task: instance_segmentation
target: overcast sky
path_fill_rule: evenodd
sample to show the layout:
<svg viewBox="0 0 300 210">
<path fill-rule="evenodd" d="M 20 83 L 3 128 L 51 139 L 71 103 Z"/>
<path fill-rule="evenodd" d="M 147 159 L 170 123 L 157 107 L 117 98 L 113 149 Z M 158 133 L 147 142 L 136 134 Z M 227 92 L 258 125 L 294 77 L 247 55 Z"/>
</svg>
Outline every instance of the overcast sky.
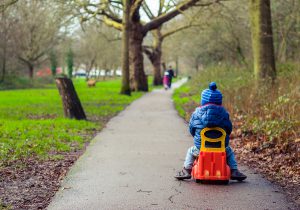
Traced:
<svg viewBox="0 0 300 210">
<path fill-rule="evenodd" d="M 151 10 L 154 15 L 157 15 L 157 13 L 159 6 L 159 0 L 144 0 L 146 1 L 148 6 L 149 6 Z M 143 20 L 147 21 L 149 20 L 145 13 L 144 13 L 142 9 L 140 10 L 141 12 L 141 16 Z"/>
</svg>

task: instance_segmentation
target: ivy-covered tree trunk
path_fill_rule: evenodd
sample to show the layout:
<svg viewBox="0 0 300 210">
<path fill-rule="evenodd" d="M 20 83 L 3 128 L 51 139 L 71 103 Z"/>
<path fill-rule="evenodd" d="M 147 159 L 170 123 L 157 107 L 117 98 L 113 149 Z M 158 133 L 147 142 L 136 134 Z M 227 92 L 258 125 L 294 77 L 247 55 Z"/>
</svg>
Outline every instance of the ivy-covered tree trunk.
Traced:
<svg viewBox="0 0 300 210">
<path fill-rule="evenodd" d="M 276 77 L 276 73 L 275 62 L 273 41 L 272 26 L 271 14 L 270 5 L 270 0 L 251 0 L 250 3 L 251 28 L 252 34 L 252 41 L 254 69 L 256 79 L 258 80 L 270 79 L 274 80 Z"/>
<path fill-rule="evenodd" d="M 133 91 L 148 91 L 148 85 L 147 78 L 144 71 L 143 51 L 142 48 L 143 39 L 145 35 L 141 23 L 137 22 L 132 22 L 131 24 L 129 42 L 129 47 L 130 53 L 129 51 L 130 69 L 130 86 Z"/>
<path fill-rule="evenodd" d="M 130 13 L 130 0 L 123 0 L 124 11 L 123 18 L 123 23 L 122 40 L 122 81 L 121 94 L 130 95 L 131 95 L 130 85 L 129 76 L 130 78 L 129 69 L 129 39 L 130 25 L 129 21 Z M 115 77 L 115 72 L 117 71 L 114 71 L 114 75 Z"/>
</svg>

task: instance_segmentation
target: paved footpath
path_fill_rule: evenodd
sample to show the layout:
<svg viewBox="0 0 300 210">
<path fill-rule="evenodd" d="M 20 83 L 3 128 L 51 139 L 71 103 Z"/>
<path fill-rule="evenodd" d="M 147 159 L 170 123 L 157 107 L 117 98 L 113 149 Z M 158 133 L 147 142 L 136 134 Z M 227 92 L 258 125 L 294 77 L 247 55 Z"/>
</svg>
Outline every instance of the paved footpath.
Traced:
<svg viewBox="0 0 300 210">
<path fill-rule="evenodd" d="M 246 209 L 265 210 L 275 210 L 296 209 L 286 199 L 279 189 L 245 167 L 240 167 L 248 176 L 247 181 L 242 183 L 232 182 L 227 186 L 217 185 L 206 185 L 198 184 L 193 181 L 177 181 L 173 177 L 177 170 L 181 169 L 187 148 L 192 145 L 193 141 L 187 130 L 187 125 L 176 113 L 171 99 L 172 91 L 154 90 L 134 102 L 117 116 L 110 120 L 106 127 L 93 140 L 85 153 L 72 168 L 63 182 L 60 190 L 53 199 L 48 208 L 50 210 L 66 210 L 121 209 L 198 209 L 209 210 L 232 209 L 242 210 Z M 182 81 L 174 85 L 179 86 Z"/>
</svg>

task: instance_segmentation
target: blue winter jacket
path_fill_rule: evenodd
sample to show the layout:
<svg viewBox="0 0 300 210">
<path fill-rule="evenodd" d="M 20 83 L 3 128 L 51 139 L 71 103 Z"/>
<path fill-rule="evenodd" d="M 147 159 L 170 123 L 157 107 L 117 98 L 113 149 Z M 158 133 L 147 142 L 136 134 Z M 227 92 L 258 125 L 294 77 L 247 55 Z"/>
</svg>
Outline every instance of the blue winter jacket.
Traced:
<svg viewBox="0 0 300 210">
<path fill-rule="evenodd" d="M 223 106 L 220 106 L 212 104 L 207 104 L 207 105 L 196 108 L 196 109 L 192 115 L 189 124 L 189 129 L 191 134 L 194 138 L 194 143 L 197 148 L 200 149 L 201 144 L 201 140 L 200 133 L 203 128 L 208 127 L 219 127 L 223 128 L 226 132 L 226 140 L 225 145 L 227 148 L 229 141 L 229 136 L 232 131 L 232 124 L 229 118 L 229 114 Z"/>
</svg>

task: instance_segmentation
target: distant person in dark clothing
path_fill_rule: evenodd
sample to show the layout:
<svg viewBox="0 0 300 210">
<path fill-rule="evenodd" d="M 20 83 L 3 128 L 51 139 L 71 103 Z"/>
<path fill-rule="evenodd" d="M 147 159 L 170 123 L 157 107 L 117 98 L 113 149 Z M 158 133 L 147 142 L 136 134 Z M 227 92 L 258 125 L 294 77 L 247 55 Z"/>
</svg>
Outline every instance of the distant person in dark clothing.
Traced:
<svg viewBox="0 0 300 210">
<path fill-rule="evenodd" d="M 170 65 L 167 71 L 168 73 L 169 81 L 169 85 L 168 83 L 169 88 L 171 88 L 172 80 L 173 77 L 177 77 L 176 76 L 173 69 L 172 70 L 172 66 Z"/>
</svg>

